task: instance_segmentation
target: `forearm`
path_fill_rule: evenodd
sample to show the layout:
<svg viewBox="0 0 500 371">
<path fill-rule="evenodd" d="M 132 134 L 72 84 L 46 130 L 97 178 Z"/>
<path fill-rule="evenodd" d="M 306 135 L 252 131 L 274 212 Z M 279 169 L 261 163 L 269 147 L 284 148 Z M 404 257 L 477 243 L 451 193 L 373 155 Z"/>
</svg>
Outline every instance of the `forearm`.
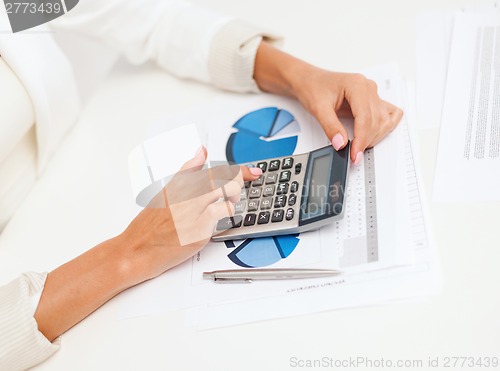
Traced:
<svg viewBox="0 0 500 371">
<path fill-rule="evenodd" d="M 313 68 L 313 66 L 282 51 L 276 48 L 264 41 L 260 45 L 258 49 L 255 61 L 254 74 L 254 78 L 261 90 L 268 92 L 287 96 L 296 97 L 296 91 L 299 79 L 305 74 L 307 69 Z"/>
<path fill-rule="evenodd" d="M 121 253 L 120 236 L 102 243 L 78 257 L 49 273 L 45 285 L 40 301 L 34 316 L 38 324 L 39 329 L 48 340 L 52 341 L 98 308 L 113 297 L 133 284 L 127 273 L 129 266 Z"/>
<path fill-rule="evenodd" d="M 238 173 L 230 166 L 194 172 L 206 162 L 206 151 L 202 150 L 191 160 L 184 165 L 181 172 L 155 197 L 148 207 L 144 208 L 119 236 L 104 242 L 48 274 L 40 301 L 34 316 L 40 330 L 46 338 L 52 341 L 86 317 L 116 295 L 130 287 L 157 276 L 190 258 L 204 247 L 211 236 L 218 221 L 228 215 L 228 207 L 235 211 L 231 206 L 225 203 L 214 202 L 222 197 L 222 189 L 213 187 L 213 180 L 224 181 L 225 194 L 230 200 L 240 194 L 243 182 L 257 179 L 263 172 L 242 167 Z M 176 196 L 184 201 L 174 202 Z M 190 240 L 181 244 L 180 240 Z M 179 174 L 190 174 L 183 177 Z"/>
<path fill-rule="evenodd" d="M 135 64 L 141 64 L 150 60 L 176 76 L 196 79 L 203 82 L 209 82 L 205 38 L 210 39 L 220 25 L 230 18 L 211 11 L 199 5 L 181 0 L 108 0 L 104 2 L 100 0 L 83 0 L 71 11 L 56 20 L 50 22 L 51 27 L 60 32 L 77 32 L 97 39 L 112 47 L 125 55 L 129 61 Z"/>
</svg>

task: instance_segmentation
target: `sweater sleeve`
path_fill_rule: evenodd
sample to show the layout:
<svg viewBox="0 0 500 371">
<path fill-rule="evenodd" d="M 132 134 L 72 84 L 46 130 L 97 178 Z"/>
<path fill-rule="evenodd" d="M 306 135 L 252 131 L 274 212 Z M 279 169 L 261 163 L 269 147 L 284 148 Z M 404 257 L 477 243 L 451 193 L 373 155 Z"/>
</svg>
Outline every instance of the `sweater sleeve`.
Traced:
<svg viewBox="0 0 500 371">
<path fill-rule="evenodd" d="M 24 370 L 42 362 L 56 352 L 60 346 L 60 339 L 56 339 L 52 344 L 38 330 L 37 324 L 33 316 L 35 308 L 32 304 L 32 298 L 37 296 L 43 289 L 47 274 L 30 273 L 22 274 L 18 279 L 0 288 L 0 370 Z"/>
<path fill-rule="evenodd" d="M 270 41 L 279 41 L 280 38 L 262 29 L 182 0 L 106 0 L 87 0 L 81 2 L 66 15 L 50 23 L 56 31 L 73 31 L 97 38 L 121 52 L 135 65 L 151 60 L 169 72 L 179 77 L 193 79 L 214 85 L 221 88 L 236 91 L 258 91 L 253 78 L 253 68 L 255 56 L 258 46 L 263 37 Z"/>
</svg>

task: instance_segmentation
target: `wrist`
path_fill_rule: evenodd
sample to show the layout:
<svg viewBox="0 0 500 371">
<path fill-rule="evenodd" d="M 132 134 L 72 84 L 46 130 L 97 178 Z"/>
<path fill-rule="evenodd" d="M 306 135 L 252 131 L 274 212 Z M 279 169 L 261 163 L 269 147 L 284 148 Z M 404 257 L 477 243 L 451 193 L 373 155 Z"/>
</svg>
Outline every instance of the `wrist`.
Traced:
<svg viewBox="0 0 500 371">
<path fill-rule="evenodd" d="M 257 52 L 254 73 L 254 78 L 260 89 L 264 91 L 297 98 L 296 92 L 301 90 L 299 88 L 304 77 L 307 76 L 307 72 L 312 66 L 303 61 L 292 56 L 280 50 L 265 42 L 262 42 Z"/>
</svg>

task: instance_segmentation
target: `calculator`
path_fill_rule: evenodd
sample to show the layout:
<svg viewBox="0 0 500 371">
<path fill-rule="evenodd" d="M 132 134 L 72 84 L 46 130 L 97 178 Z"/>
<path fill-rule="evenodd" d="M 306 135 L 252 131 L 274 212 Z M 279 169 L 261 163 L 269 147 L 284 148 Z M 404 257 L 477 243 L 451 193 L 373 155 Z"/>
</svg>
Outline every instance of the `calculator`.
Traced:
<svg viewBox="0 0 500 371">
<path fill-rule="evenodd" d="M 265 160 L 244 165 L 260 167 L 263 173 L 258 179 L 251 182 L 246 182 L 242 188 L 240 201 L 234 204 L 235 215 L 221 219 L 218 223 L 212 240 L 217 241 L 283 235 L 303 232 L 317 229 L 342 218 L 344 212 L 345 194 L 349 165 L 350 141 L 347 146 L 338 152 L 330 145 L 307 153 Z"/>
</svg>

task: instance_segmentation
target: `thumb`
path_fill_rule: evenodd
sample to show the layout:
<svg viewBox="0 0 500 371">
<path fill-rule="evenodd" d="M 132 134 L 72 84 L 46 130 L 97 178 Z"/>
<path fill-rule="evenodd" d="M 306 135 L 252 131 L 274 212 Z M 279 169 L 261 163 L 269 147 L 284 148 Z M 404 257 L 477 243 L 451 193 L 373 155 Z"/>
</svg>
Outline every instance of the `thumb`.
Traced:
<svg viewBox="0 0 500 371">
<path fill-rule="evenodd" d="M 321 125 L 326 135 L 332 144 L 332 145 L 337 151 L 343 148 L 347 145 L 348 141 L 348 135 L 347 131 L 343 125 L 340 121 L 335 111 L 331 108 L 329 108 L 320 110 L 316 117 Z"/>
<path fill-rule="evenodd" d="M 203 166 L 205 163 L 207 156 L 207 151 L 205 147 L 204 146 L 200 146 L 200 147 L 193 158 L 188 161 L 182 166 L 180 170 L 183 171 L 189 170 L 192 171 L 200 170 Z"/>
</svg>

